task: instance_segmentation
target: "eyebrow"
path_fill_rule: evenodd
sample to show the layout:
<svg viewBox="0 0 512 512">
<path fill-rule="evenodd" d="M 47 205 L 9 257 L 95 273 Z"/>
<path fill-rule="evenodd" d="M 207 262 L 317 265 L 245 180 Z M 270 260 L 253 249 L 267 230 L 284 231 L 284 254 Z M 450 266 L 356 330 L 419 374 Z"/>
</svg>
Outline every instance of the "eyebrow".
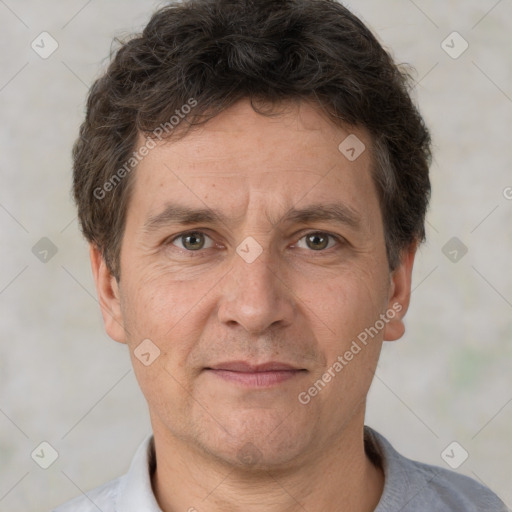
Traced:
<svg viewBox="0 0 512 512">
<path fill-rule="evenodd" d="M 221 224 L 228 226 L 234 219 L 217 210 L 206 208 L 199 209 L 183 205 L 168 203 L 161 213 L 148 218 L 144 224 L 143 231 L 147 233 L 151 233 L 163 227 L 173 224 L 181 225 L 206 224 L 212 225 Z M 292 208 L 284 214 L 278 223 L 296 223 L 295 224 L 327 221 L 357 229 L 361 224 L 361 216 L 351 207 L 338 203 L 317 203 L 300 209 Z M 273 226 L 277 223 L 272 221 L 267 214 L 268 219 Z"/>
</svg>

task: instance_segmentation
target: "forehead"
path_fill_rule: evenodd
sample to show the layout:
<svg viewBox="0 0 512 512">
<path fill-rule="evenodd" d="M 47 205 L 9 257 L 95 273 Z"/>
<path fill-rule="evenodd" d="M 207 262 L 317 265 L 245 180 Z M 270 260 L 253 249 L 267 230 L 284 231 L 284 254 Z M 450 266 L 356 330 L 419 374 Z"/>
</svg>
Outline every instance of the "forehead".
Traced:
<svg viewBox="0 0 512 512">
<path fill-rule="evenodd" d="M 230 216 L 242 215 L 249 206 L 261 205 L 270 216 L 274 209 L 276 216 L 300 202 L 305 206 L 309 203 L 333 203 L 339 199 L 354 210 L 362 210 L 364 214 L 375 214 L 374 208 L 377 197 L 371 174 L 372 161 L 370 152 L 371 140 L 367 132 L 360 128 L 335 126 L 318 108 L 309 103 L 285 103 L 279 106 L 278 116 L 270 117 L 255 112 L 248 100 L 242 100 L 201 126 L 193 129 L 184 137 L 158 143 L 137 166 L 132 202 L 138 214 L 146 218 L 155 215 L 165 202 L 184 202 L 195 207 L 222 209 Z M 138 143 L 142 144 L 146 141 L 141 137 Z"/>
</svg>

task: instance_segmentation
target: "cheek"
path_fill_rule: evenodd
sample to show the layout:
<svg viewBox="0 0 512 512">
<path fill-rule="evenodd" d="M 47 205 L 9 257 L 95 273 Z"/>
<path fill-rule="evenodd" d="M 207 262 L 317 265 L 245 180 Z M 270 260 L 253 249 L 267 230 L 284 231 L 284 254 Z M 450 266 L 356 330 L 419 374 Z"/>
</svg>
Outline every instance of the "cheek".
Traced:
<svg viewBox="0 0 512 512">
<path fill-rule="evenodd" d="M 330 372 L 333 384 L 328 392 L 323 395 L 323 399 L 328 400 L 328 396 L 335 397 L 354 408 L 364 396 L 370 384 L 379 356 L 382 344 L 383 329 L 374 329 L 387 304 L 386 274 L 375 274 L 370 270 L 345 272 L 342 276 L 329 284 L 323 297 L 318 299 L 315 315 L 310 315 L 311 318 L 320 318 L 316 321 L 317 342 L 324 353 L 327 362 L 326 367 L 318 370 L 323 374 Z M 314 380 L 323 377 L 320 373 L 313 376 Z"/>
<path fill-rule="evenodd" d="M 137 281 L 124 288 L 123 314 L 124 322 L 127 329 L 127 337 L 133 358 L 134 352 L 142 341 L 148 339 L 158 347 L 160 354 L 154 365 L 150 366 L 152 372 L 146 372 L 144 367 L 139 368 L 140 378 L 146 380 L 155 378 L 155 367 L 166 378 L 165 372 L 173 375 L 183 383 L 187 369 L 185 362 L 201 337 L 208 315 L 208 292 L 214 284 L 201 280 L 196 282 L 177 280 L 175 275 L 153 272 L 146 270 Z M 141 366 L 137 361 L 133 360 L 135 366 Z"/>
<path fill-rule="evenodd" d="M 315 315 L 308 314 L 318 325 L 321 330 L 325 330 L 330 338 L 334 336 L 343 343 L 357 335 L 361 331 L 373 324 L 387 305 L 387 299 L 388 287 L 385 274 L 379 274 L 377 265 L 374 269 L 369 268 L 345 269 L 337 274 L 332 274 L 331 278 L 323 280 L 320 286 L 303 290 L 296 295 L 308 298 L 304 301 Z"/>
<path fill-rule="evenodd" d="M 154 278 L 151 273 L 144 273 L 137 282 L 126 283 L 122 302 L 124 322 L 127 329 L 127 336 L 133 368 L 141 390 L 152 407 L 164 414 L 171 407 L 182 407 L 188 397 L 192 392 L 190 375 L 184 363 L 200 335 L 202 327 L 197 315 L 199 295 L 186 283 L 160 277 Z M 144 353 L 150 352 L 151 358 L 147 366 L 141 358 L 143 353 L 139 347 L 145 346 Z M 176 397 L 169 401 L 169 396 Z"/>
<path fill-rule="evenodd" d="M 138 279 L 129 283 L 124 292 L 126 306 L 124 315 L 126 322 L 136 326 L 138 331 L 147 331 L 157 335 L 169 330 L 190 312 L 204 294 L 204 287 L 180 280 L 170 273 L 165 274 L 155 269 L 146 269 L 142 272 L 134 272 Z"/>
</svg>

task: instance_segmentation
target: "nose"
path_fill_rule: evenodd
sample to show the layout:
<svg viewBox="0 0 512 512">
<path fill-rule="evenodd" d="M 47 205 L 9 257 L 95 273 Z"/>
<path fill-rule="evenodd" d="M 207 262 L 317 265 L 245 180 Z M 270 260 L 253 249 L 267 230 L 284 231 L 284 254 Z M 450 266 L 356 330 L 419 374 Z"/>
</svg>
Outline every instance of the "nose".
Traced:
<svg viewBox="0 0 512 512">
<path fill-rule="evenodd" d="M 218 309 L 218 315 L 219 321 L 231 327 L 238 325 L 244 328 L 248 332 L 254 334 L 260 334 L 272 328 L 285 327 L 292 324 L 295 311 L 292 291 L 286 277 L 286 273 L 279 271 L 280 262 L 265 249 L 255 260 L 249 263 L 236 252 L 233 257 L 233 268 L 227 275 L 222 285 L 222 295 Z"/>
</svg>

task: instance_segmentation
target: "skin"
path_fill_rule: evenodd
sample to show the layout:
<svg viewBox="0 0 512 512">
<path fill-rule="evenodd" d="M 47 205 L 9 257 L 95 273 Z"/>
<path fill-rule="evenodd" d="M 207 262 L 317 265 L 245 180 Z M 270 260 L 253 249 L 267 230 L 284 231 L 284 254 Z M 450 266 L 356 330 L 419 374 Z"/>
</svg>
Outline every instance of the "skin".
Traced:
<svg viewBox="0 0 512 512">
<path fill-rule="evenodd" d="M 305 102 L 283 104 L 283 115 L 271 118 L 256 114 L 244 99 L 183 138 L 158 145 L 138 164 L 121 250 L 121 277 L 119 283 L 111 276 L 99 251 L 91 244 L 91 261 L 107 334 L 116 341 L 128 344 L 136 376 L 148 403 L 155 441 L 157 468 L 153 480 L 154 493 L 163 511 L 340 511 L 371 512 L 377 505 L 383 490 L 384 475 L 365 455 L 363 440 L 365 404 L 383 341 L 393 341 L 404 335 L 403 317 L 408 309 L 415 244 L 402 254 L 401 264 L 390 273 L 386 253 L 383 224 L 377 193 L 371 177 L 371 137 L 361 128 L 335 126 L 316 106 Z M 304 370 L 292 378 L 268 388 L 249 388 L 223 379 L 205 369 L 223 361 L 244 360 L 257 364 L 273 360 L 287 363 Z M 374 325 L 379 316 L 399 303 L 401 311 L 306 405 L 296 397 L 311 387 L 350 346 L 359 333 Z M 145 220 L 161 212 L 169 201 L 196 208 L 220 209 L 227 217 L 226 223 L 181 225 L 169 223 L 151 232 L 144 231 Z M 356 227 L 327 220 L 292 225 L 281 220 L 289 209 L 333 201 L 355 210 L 361 221 Z M 355 134 L 368 148 L 354 161 L 349 161 L 337 148 L 349 134 Z M 160 355 L 147 367 L 133 353 L 145 338 L 160 349 Z M 263 252 L 250 264 L 235 251 L 247 237 L 255 238 Z M 194 241 L 175 237 L 195 230 L 205 234 Z M 308 238 L 311 233 L 320 233 L 320 239 Z"/>
</svg>

